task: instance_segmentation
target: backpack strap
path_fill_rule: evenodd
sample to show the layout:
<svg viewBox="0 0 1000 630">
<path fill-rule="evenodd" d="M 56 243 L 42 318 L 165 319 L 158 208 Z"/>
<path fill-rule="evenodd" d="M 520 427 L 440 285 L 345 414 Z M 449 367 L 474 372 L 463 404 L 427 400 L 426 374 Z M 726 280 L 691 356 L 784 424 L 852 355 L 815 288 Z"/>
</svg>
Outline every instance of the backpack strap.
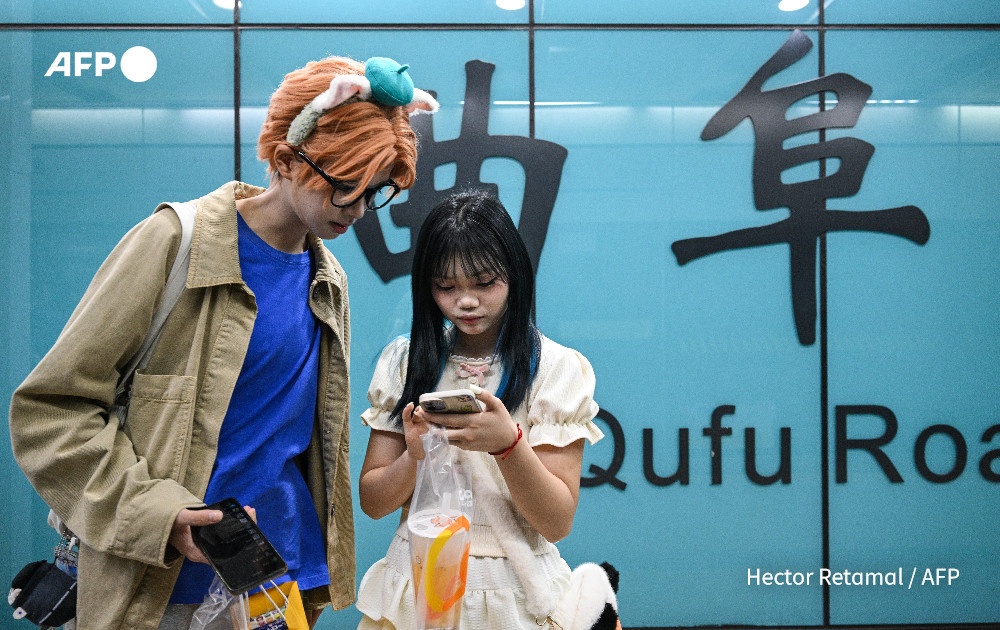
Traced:
<svg viewBox="0 0 1000 630">
<path fill-rule="evenodd" d="M 115 403 L 111 408 L 110 413 L 118 417 L 120 427 L 124 427 L 127 417 L 129 403 L 131 396 L 131 387 L 135 372 L 147 365 L 165 322 L 186 286 L 196 210 L 194 202 L 173 202 L 163 207 L 169 207 L 177 214 L 182 228 L 181 241 L 172 267 L 170 271 L 157 309 L 154 313 L 148 330 L 139 349 L 126 366 L 122 373 L 116 391 Z"/>
</svg>

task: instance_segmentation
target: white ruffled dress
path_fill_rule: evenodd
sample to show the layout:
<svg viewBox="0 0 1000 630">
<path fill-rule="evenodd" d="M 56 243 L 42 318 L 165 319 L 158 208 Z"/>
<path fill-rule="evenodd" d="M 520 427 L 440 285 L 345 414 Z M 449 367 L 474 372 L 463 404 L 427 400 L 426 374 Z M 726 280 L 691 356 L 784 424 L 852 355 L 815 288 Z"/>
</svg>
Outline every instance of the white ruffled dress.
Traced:
<svg viewBox="0 0 1000 630">
<path fill-rule="evenodd" d="M 593 420 L 599 409 L 593 399 L 595 379 L 592 367 L 583 355 L 543 337 L 539 365 L 527 399 L 511 416 L 522 428 L 524 438 L 533 447 L 544 444 L 561 447 L 585 438 L 592 445 L 604 436 Z M 480 502 L 476 503 L 472 520 L 470 552 L 465 596 L 462 605 L 461 630 L 539 630 L 534 617 L 525 607 L 526 593 L 497 537 L 505 534 L 493 530 Z M 403 507 L 400 525 L 385 557 L 370 567 L 361 581 L 356 608 L 364 614 L 358 630 L 409 630 L 416 627 L 406 520 L 407 506 Z M 362 414 L 363 423 L 377 430 L 402 432 L 389 424 L 389 416 L 401 393 L 406 367 L 408 340 L 401 338 L 388 345 L 380 357 L 367 395 L 372 407 Z M 534 555 L 533 583 L 548 585 L 555 600 L 569 585 L 570 569 L 554 545 L 543 538 L 513 508 L 521 537 Z M 499 363 L 493 364 L 489 358 L 448 357 L 438 390 L 465 388 L 472 381 L 495 393 L 501 377 Z M 486 453 L 466 451 L 451 447 L 458 458 L 477 458 L 476 469 L 487 471 L 495 485 L 490 490 L 514 506 L 494 458 Z"/>
</svg>

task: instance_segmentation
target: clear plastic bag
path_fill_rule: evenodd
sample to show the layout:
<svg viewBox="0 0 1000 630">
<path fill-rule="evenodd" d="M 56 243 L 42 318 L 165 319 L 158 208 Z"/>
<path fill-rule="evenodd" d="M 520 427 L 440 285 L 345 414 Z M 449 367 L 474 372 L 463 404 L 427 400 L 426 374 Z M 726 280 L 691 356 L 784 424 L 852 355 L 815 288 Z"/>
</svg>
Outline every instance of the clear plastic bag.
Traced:
<svg viewBox="0 0 1000 630">
<path fill-rule="evenodd" d="M 222 583 L 219 577 L 215 576 L 207 594 L 202 603 L 195 612 L 189 630 L 209 630 L 222 627 L 232 627 L 242 630 L 248 628 L 248 610 L 247 597 L 246 593 L 235 596 L 229 593 Z"/>
<path fill-rule="evenodd" d="M 418 630 L 458 629 L 462 600 L 464 595 L 468 561 L 473 497 L 466 474 L 453 460 L 445 431 L 440 426 L 433 425 L 422 438 L 426 457 L 418 463 L 416 482 L 407 521 L 414 581 L 414 592 Z"/>
</svg>

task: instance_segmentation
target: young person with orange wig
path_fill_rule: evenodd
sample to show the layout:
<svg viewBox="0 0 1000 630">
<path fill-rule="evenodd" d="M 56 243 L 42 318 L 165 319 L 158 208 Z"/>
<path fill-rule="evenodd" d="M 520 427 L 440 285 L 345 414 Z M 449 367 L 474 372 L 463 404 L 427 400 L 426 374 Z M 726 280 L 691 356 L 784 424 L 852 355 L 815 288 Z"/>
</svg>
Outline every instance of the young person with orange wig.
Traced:
<svg viewBox="0 0 1000 630">
<path fill-rule="evenodd" d="M 148 331 L 182 240 L 182 223 L 175 212 L 156 212 L 128 232 L 103 263 L 57 341 L 12 397 L 10 427 L 15 457 L 37 491 L 79 541 L 77 630 L 187 628 L 214 575 L 192 540 L 190 526 L 217 523 L 222 512 L 196 509 L 230 496 L 251 507 L 262 529 L 290 567 L 283 580 L 296 580 L 311 627 L 326 606 L 342 610 L 355 600 L 355 557 L 348 447 L 349 308 L 345 272 L 322 240 L 339 238 L 368 210 L 379 207 L 415 182 L 416 138 L 407 118 L 415 110 L 436 111 L 435 100 L 414 87 L 405 67 L 383 57 L 362 62 L 327 57 L 288 74 L 272 97 L 257 149 L 272 179 L 266 189 L 235 181 L 191 202 L 196 208 L 186 284 L 163 327 L 148 362 L 133 378 L 126 422 L 120 425 L 113 411 L 118 382 Z"/>
</svg>

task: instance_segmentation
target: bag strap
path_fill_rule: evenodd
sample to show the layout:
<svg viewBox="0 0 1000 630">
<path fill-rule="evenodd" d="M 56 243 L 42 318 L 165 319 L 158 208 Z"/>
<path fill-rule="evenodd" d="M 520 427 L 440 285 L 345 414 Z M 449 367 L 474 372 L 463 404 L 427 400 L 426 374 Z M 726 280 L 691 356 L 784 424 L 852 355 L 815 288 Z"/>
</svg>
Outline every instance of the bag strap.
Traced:
<svg viewBox="0 0 1000 630">
<path fill-rule="evenodd" d="M 115 403 L 110 412 L 118 417 L 120 427 L 124 427 L 127 417 L 128 406 L 131 396 L 131 387 L 135 372 L 146 366 L 162 331 L 165 322 L 186 286 L 196 211 L 194 202 L 174 202 L 166 205 L 175 212 L 180 221 L 182 229 L 180 245 L 165 285 L 160 302 L 153 316 L 145 337 L 137 352 L 125 367 L 120 378 L 116 391 Z"/>
</svg>

